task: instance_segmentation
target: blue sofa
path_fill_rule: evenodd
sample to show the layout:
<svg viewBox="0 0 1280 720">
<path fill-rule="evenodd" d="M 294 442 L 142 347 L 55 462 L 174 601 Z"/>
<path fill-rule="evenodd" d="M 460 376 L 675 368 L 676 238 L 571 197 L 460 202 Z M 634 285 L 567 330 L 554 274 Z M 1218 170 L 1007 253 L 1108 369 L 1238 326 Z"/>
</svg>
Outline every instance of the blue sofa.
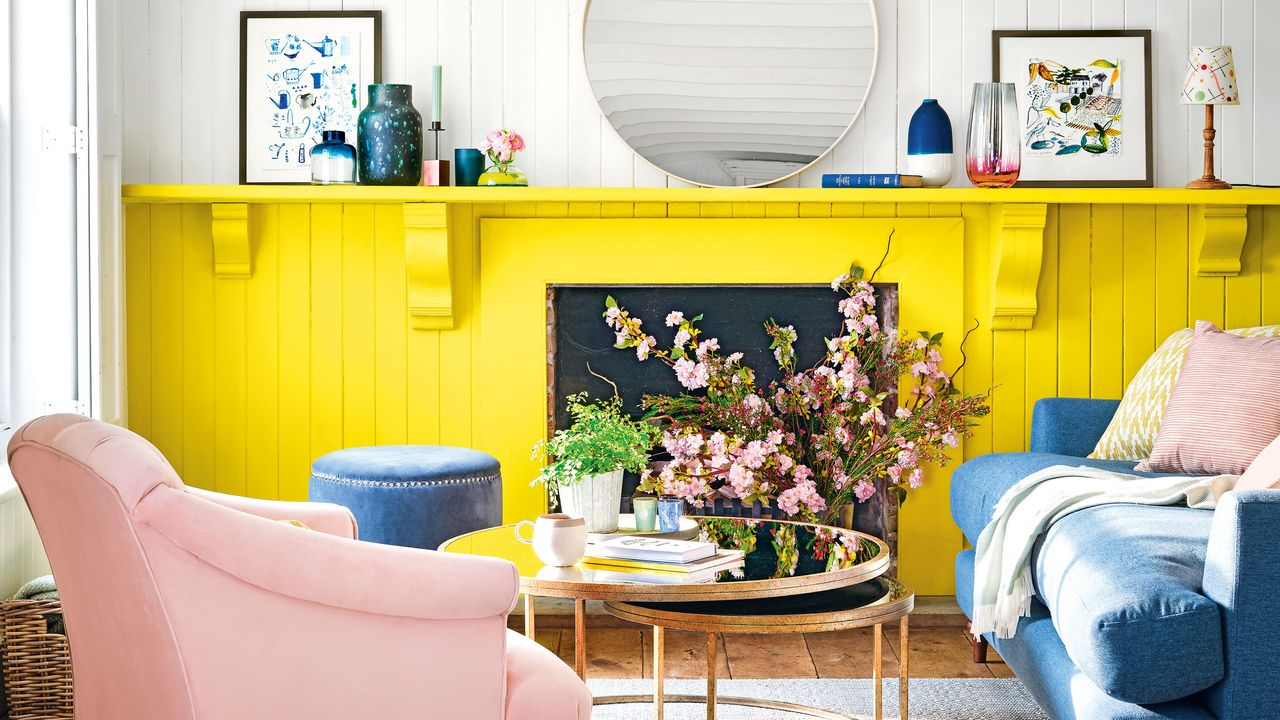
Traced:
<svg viewBox="0 0 1280 720">
<path fill-rule="evenodd" d="M 1030 616 L 1022 620 L 1013 639 L 987 638 L 1052 718 L 1059 720 L 1275 720 L 1280 718 L 1280 491 L 1227 493 L 1215 511 L 1109 504 L 1073 513 L 1056 523 L 1039 539 L 1032 556 L 1036 595 Z M 1117 409 L 1118 401 L 1060 398 L 1039 400 L 1034 409 L 1030 452 L 988 454 L 958 465 L 951 479 L 951 514 L 973 546 L 1004 491 L 1026 475 L 1053 464 L 1086 465 L 1133 473 L 1132 463 L 1086 459 Z M 971 618 L 973 605 L 974 550 L 964 550 L 956 558 L 957 598 L 961 607 Z"/>
</svg>

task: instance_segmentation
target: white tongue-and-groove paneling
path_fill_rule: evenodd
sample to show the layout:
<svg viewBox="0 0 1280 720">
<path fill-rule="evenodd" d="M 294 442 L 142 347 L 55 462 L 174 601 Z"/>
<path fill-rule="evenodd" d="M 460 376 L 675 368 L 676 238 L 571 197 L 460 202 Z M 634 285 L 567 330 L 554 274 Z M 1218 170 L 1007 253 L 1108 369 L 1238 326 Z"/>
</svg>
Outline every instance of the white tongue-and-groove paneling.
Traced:
<svg viewBox="0 0 1280 720">
<path fill-rule="evenodd" d="M 561 186 L 683 186 L 634 156 L 602 117 L 583 71 L 581 33 L 584 0 L 122 0 L 123 158 L 125 183 L 235 183 L 238 179 L 239 10 L 383 10 L 384 81 L 413 83 L 419 108 L 429 110 L 431 65 L 444 65 L 444 149 L 477 145 L 487 130 L 506 125 L 524 133 L 530 148 L 517 161 L 534 184 Z M 782 186 L 818 186 L 823 172 L 892 172 L 904 165 L 908 118 L 924 97 L 936 97 L 951 117 L 957 155 L 952 185 L 967 185 L 962 160 L 971 84 L 990 79 L 991 29 L 1152 29 L 1156 184 L 1178 187 L 1201 173 L 1203 109 L 1177 103 L 1189 44 L 1232 44 L 1241 88 L 1241 105 L 1218 109 L 1218 175 L 1233 183 L 1280 184 L 1280 144 L 1268 135 L 1280 114 L 1280 80 L 1268 69 L 1280 66 L 1280 45 L 1272 38 L 1280 23 L 1280 0 L 876 0 L 880 29 L 877 71 L 862 114 L 831 154 Z M 707 10 L 690 18 L 706 23 L 729 14 L 736 0 L 704 0 Z M 829 14 L 840 3 L 805 0 L 787 22 L 803 20 L 799 13 Z M 797 112 L 819 112 L 797 97 Z M 653 93 L 667 95 L 672 88 L 655 86 Z"/>
</svg>

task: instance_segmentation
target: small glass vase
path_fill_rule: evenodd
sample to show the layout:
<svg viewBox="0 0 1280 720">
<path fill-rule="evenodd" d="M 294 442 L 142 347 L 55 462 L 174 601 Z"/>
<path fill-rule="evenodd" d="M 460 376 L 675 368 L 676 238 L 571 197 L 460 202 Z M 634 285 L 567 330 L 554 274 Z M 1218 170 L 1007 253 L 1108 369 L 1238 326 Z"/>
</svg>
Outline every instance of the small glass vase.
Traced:
<svg viewBox="0 0 1280 720">
<path fill-rule="evenodd" d="M 1021 131 L 1013 83 L 974 83 L 973 100 L 968 132 L 966 167 L 968 177 L 976 186 L 986 188 L 1010 188 L 1019 176 L 1021 160 Z"/>
<path fill-rule="evenodd" d="M 524 173 L 510 162 L 492 164 L 480 176 L 477 183 L 478 186 L 513 187 L 528 187 L 528 182 Z"/>
<path fill-rule="evenodd" d="M 345 131 L 326 130 L 322 134 L 322 142 L 313 147 L 310 153 L 310 161 L 313 185 L 356 184 L 356 152 L 354 147 L 346 142 Z"/>
</svg>

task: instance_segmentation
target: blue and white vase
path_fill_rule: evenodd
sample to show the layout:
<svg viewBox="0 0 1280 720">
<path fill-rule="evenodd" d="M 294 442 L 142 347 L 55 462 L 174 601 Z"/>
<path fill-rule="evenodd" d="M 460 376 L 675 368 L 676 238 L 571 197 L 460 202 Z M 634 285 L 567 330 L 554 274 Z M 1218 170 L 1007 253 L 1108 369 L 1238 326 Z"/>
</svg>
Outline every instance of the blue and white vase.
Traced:
<svg viewBox="0 0 1280 720">
<path fill-rule="evenodd" d="M 322 133 L 322 142 L 313 147 L 310 153 L 310 162 L 312 173 L 312 184 L 319 185 L 342 184 L 354 184 L 356 180 L 356 152 L 354 147 L 346 142 L 344 131 L 327 130 Z"/>
<path fill-rule="evenodd" d="M 941 187 L 951 180 L 953 145 L 951 124 L 948 116 L 936 99 L 926 99 L 911 117 L 908 132 L 907 174 L 922 176 L 924 187 Z"/>
</svg>

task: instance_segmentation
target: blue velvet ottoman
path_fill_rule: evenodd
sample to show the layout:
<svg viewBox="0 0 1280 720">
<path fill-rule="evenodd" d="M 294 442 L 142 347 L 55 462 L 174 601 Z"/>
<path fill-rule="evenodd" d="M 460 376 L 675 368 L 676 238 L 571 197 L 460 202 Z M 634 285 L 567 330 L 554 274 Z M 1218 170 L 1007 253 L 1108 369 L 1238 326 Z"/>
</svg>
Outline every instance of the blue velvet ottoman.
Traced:
<svg viewBox="0 0 1280 720">
<path fill-rule="evenodd" d="M 444 540 L 472 531 L 500 525 L 502 520 L 502 497 L 500 465 L 492 456 L 475 450 L 444 446 L 374 446 L 339 450 L 322 456 L 313 463 L 308 496 L 311 501 L 335 503 L 349 508 L 357 519 L 359 539 L 378 543 L 435 550 Z"/>
</svg>

